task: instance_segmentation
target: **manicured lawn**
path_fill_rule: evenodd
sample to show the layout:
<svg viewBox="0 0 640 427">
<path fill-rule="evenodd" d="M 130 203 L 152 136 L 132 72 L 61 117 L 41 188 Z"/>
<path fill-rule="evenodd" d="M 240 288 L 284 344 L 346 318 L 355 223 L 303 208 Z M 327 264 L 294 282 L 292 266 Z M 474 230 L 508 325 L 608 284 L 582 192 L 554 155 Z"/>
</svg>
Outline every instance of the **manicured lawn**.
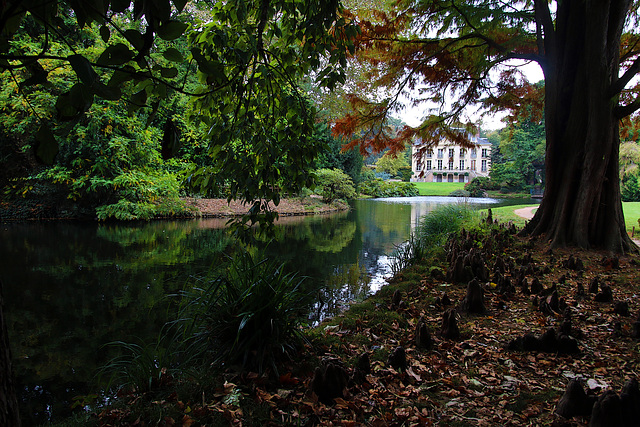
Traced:
<svg viewBox="0 0 640 427">
<path fill-rule="evenodd" d="M 623 202 L 623 210 L 625 218 L 626 231 L 631 235 L 634 227 L 636 237 L 640 236 L 640 227 L 637 220 L 640 219 L 640 202 Z M 503 222 L 513 221 L 515 225 L 520 227 L 524 226 L 526 220 L 514 214 L 515 210 L 529 206 L 535 206 L 533 205 L 517 205 L 515 206 L 507 206 L 495 208 L 492 208 L 492 213 L 493 217 Z M 488 210 L 483 210 L 483 214 L 486 216 Z"/>
<path fill-rule="evenodd" d="M 447 182 L 416 182 L 414 183 L 417 187 L 421 196 L 448 196 L 452 192 L 459 189 L 464 189 L 465 183 Z"/>
<path fill-rule="evenodd" d="M 635 228 L 635 235 L 637 238 L 640 234 L 640 227 L 638 223 L 638 219 L 640 218 L 640 202 L 623 202 L 623 211 L 625 219 L 625 223 L 627 232 L 631 235 L 634 226 Z"/>
<path fill-rule="evenodd" d="M 492 215 L 494 219 L 497 219 L 501 222 L 506 222 L 511 221 L 518 227 L 523 227 L 527 220 L 515 214 L 514 211 L 522 208 L 537 205 L 528 204 L 526 205 L 517 205 L 507 206 L 492 208 Z M 488 209 L 483 209 L 482 212 L 485 217 L 487 216 Z"/>
</svg>

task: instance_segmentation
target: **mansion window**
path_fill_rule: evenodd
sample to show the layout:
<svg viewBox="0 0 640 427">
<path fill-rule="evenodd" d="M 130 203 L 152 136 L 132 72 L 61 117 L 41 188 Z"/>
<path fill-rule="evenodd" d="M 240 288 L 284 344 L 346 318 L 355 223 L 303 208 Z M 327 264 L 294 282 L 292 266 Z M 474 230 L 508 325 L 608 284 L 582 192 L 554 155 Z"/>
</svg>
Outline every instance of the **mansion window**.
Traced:
<svg viewBox="0 0 640 427">
<path fill-rule="evenodd" d="M 454 156 L 454 150 L 455 149 L 451 148 L 448 150 L 449 158 L 453 158 Z"/>
<path fill-rule="evenodd" d="M 452 156 L 449 160 L 448 165 L 448 169 L 452 170 L 454 167 L 454 162 Z"/>
<path fill-rule="evenodd" d="M 422 164 L 421 162 L 417 162 L 416 165 L 416 171 L 420 172 L 422 169 Z"/>
<path fill-rule="evenodd" d="M 465 168 L 465 161 L 464 159 L 460 159 L 460 170 L 464 170 Z"/>
<path fill-rule="evenodd" d="M 488 149 L 482 149 L 482 150 L 481 154 L 482 158 L 487 158 L 488 156 Z"/>
<path fill-rule="evenodd" d="M 476 158 L 477 156 L 477 150 L 476 148 L 472 148 L 471 151 L 471 158 Z"/>
<path fill-rule="evenodd" d="M 466 149 L 462 148 L 460 148 L 460 157 L 462 158 L 466 156 Z"/>
<path fill-rule="evenodd" d="M 427 152 L 427 158 L 432 158 L 433 156 L 433 149 L 428 149 Z"/>
<path fill-rule="evenodd" d="M 432 168 L 432 162 L 431 160 L 427 160 L 426 163 L 426 170 L 431 170 Z"/>
<path fill-rule="evenodd" d="M 481 171 L 483 172 L 487 172 L 487 160 L 482 160 L 481 167 Z"/>
<path fill-rule="evenodd" d="M 438 151 L 437 155 L 439 159 L 442 159 L 444 156 L 444 149 L 438 149 Z"/>
<path fill-rule="evenodd" d="M 443 161 L 441 160 L 436 161 L 438 162 L 438 170 L 442 170 Z"/>
<path fill-rule="evenodd" d="M 471 160 L 471 164 L 470 169 L 475 171 L 476 169 L 476 160 Z"/>
</svg>

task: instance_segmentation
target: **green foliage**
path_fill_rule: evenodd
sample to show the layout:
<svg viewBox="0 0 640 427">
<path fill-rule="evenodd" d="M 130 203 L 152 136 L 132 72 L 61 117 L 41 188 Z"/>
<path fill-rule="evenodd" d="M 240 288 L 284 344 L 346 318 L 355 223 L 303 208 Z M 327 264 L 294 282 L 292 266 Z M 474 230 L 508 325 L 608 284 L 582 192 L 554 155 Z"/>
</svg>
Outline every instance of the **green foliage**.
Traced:
<svg viewBox="0 0 640 427">
<path fill-rule="evenodd" d="M 489 177 L 476 177 L 471 181 L 464 186 L 464 190 L 469 192 L 470 197 L 484 197 L 486 192 L 487 191 L 496 189 L 496 186 Z"/>
<path fill-rule="evenodd" d="M 398 169 L 398 174 L 399 178 L 401 178 L 403 182 L 410 182 L 410 180 L 413 174 L 412 170 L 410 166 L 403 166 Z"/>
<path fill-rule="evenodd" d="M 189 352 L 195 352 L 207 360 L 210 353 L 216 363 L 239 364 L 248 369 L 255 370 L 261 373 L 270 368 L 277 374 L 277 362 L 289 358 L 302 342 L 303 336 L 299 327 L 308 304 L 307 296 L 302 289 L 303 279 L 284 272 L 283 266 L 268 260 L 258 261 L 244 250 L 234 257 L 225 273 L 207 283 L 202 287 L 195 287 L 183 293 L 184 304 L 180 318 L 184 336 L 189 344 Z"/>
<path fill-rule="evenodd" d="M 451 197 L 461 197 L 463 198 L 470 197 L 471 193 L 469 191 L 461 189 L 456 189 L 458 190 L 455 190 L 448 195 Z"/>
<path fill-rule="evenodd" d="M 460 231 L 464 225 L 472 221 L 476 212 L 469 206 L 465 204 L 449 204 L 439 206 L 421 219 L 419 225 L 406 242 L 396 247 L 392 255 L 391 267 L 395 274 L 430 257 L 437 256 L 449 236 Z"/>
<path fill-rule="evenodd" d="M 389 181 L 385 181 L 379 178 L 368 176 L 366 180 L 362 182 L 360 189 L 360 193 L 374 197 L 414 197 L 419 195 L 418 189 L 414 183 Z"/>
<path fill-rule="evenodd" d="M 527 119 L 501 130 L 496 140 L 493 141 L 492 153 L 491 178 L 503 191 L 523 191 L 536 184 L 541 184 L 536 176 L 536 164 L 543 165 L 545 152 L 545 128 L 544 124 Z"/>
<path fill-rule="evenodd" d="M 402 178 L 402 174 L 399 172 L 401 168 L 406 167 L 411 167 L 411 163 L 407 152 L 406 150 L 395 156 L 387 152 L 381 158 L 377 160 L 376 165 L 376 171 L 381 172 L 388 173 L 391 177 L 396 178 Z"/>
<path fill-rule="evenodd" d="M 441 246 L 446 241 L 450 235 L 459 231 L 465 223 L 471 220 L 474 214 L 474 210 L 466 204 L 461 203 L 459 204 L 449 204 L 439 206 L 427 215 L 423 217 L 418 227 L 415 232 L 417 239 L 421 240 L 423 245 L 427 245 L 431 247 Z"/>
<path fill-rule="evenodd" d="M 622 201 L 627 202 L 636 202 L 640 201 L 640 185 L 639 180 L 640 176 L 636 173 L 628 174 L 622 179 L 621 194 Z"/>
<path fill-rule="evenodd" d="M 61 144 L 58 165 L 39 174 L 38 179 L 57 185 L 60 191 L 76 202 L 95 210 L 99 219 L 113 218 L 122 220 L 137 219 L 149 219 L 155 216 L 177 215 L 184 212 L 185 208 L 179 200 L 179 184 L 175 174 L 161 170 L 163 163 L 159 153 L 159 134 L 156 128 L 145 128 L 139 117 L 128 115 L 114 103 L 108 108 L 95 104 L 87 114 L 86 118 L 80 121 L 69 131 L 68 138 Z"/>
<path fill-rule="evenodd" d="M 107 389 L 114 387 L 123 388 L 142 393 L 151 391 L 161 386 L 165 377 L 184 374 L 176 365 L 178 353 L 176 349 L 178 342 L 171 342 L 162 334 L 156 342 L 137 344 L 119 341 L 108 344 L 118 349 L 121 354 L 113 358 L 99 370 L 100 382 L 104 383 Z"/>
<path fill-rule="evenodd" d="M 0 36 L 0 69 L 12 69 L 10 80 L 23 92 L 43 91 L 47 102 L 34 102 L 22 119 L 32 116 L 28 135 L 36 135 L 30 143 L 41 161 L 51 164 L 65 154 L 62 145 L 76 137 L 67 133 L 75 120 L 84 121 L 103 100 L 119 102 L 128 115 L 137 117 L 144 124 L 129 130 L 143 133 L 148 125 L 157 130 L 164 160 L 179 155 L 184 159 L 171 165 L 171 172 L 182 172 L 189 167 L 189 188 L 245 200 L 253 205 L 248 218 L 252 220 L 273 220 L 273 215 L 259 215 L 270 200 L 278 204 L 282 193 L 296 193 L 312 183 L 313 160 L 324 147 L 313 135 L 316 121 L 315 110 L 306 99 L 299 82 L 313 74 L 317 88 L 331 89 L 344 80 L 343 69 L 359 28 L 342 15 L 341 5 L 336 2 L 307 3 L 285 0 L 272 2 L 236 1 L 193 2 L 184 10 L 186 1 L 156 0 L 150 8 L 146 0 L 133 0 L 131 9 L 120 3 L 106 6 L 99 2 L 44 2 L 45 10 L 29 2 L 0 11 L 0 21 L 6 25 Z M 106 215 L 117 212 L 123 218 L 132 211 L 118 196 L 99 205 L 121 204 L 100 210 Z M 188 122 L 184 120 L 185 98 L 176 99 L 176 91 L 192 97 Z M 59 86 L 55 80 L 60 72 L 66 75 Z M 111 153 L 104 152 L 101 157 L 107 162 Z M 150 165 L 137 163 L 135 168 L 142 169 Z M 55 88 L 49 95 L 42 87 Z M 75 151 L 76 161 L 85 160 Z M 100 182 L 100 187 L 106 188 L 109 182 Z M 38 113 L 41 104 L 48 110 Z"/>
<path fill-rule="evenodd" d="M 334 169 L 321 169 L 316 172 L 316 187 L 320 190 L 319 192 L 325 202 L 330 203 L 337 199 L 352 199 L 356 197 L 356 192 L 351 178 L 338 168 Z"/>
<path fill-rule="evenodd" d="M 350 177 L 357 189 L 361 180 L 361 172 L 363 164 L 363 157 L 357 149 L 353 149 L 343 152 L 342 148 L 344 144 L 343 140 L 333 136 L 328 126 L 324 124 L 317 127 L 316 133 L 317 137 L 323 140 L 325 144 L 325 148 L 318 155 L 315 165 L 316 169 L 340 169 Z"/>
</svg>

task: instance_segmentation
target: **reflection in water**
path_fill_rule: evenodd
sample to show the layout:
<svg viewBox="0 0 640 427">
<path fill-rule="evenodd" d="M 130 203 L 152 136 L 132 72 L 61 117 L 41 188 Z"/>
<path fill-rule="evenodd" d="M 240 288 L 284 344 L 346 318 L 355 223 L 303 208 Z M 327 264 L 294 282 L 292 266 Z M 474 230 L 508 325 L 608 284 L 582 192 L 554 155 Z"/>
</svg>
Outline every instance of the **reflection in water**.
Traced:
<svg viewBox="0 0 640 427">
<path fill-rule="evenodd" d="M 18 383 L 22 385 L 22 404 L 24 425 L 33 425 L 69 415 L 73 397 L 91 394 L 94 372 L 112 356 L 103 345 L 116 340 L 135 342 L 154 340 L 170 312 L 170 300 L 167 296 L 214 272 L 234 246 L 225 230 L 226 219 L 203 219 L 191 221 L 160 221 L 134 224 L 50 223 L 4 224 L 0 227 L 0 278 L 4 288 L 6 321 L 8 325 Z M 328 216 L 302 217 L 283 217 L 278 223 L 275 239 L 261 241 L 253 248 L 281 261 L 291 270 L 308 277 L 308 291 L 319 297 L 311 311 L 310 321 L 314 323 L 340 311 L 351 301 L 360 300 L 379 289 L 390 275 L 389 256 L 397 245 L 407 240 L 418 218 L 443 202 L 432 198 L 413 198 L 355 201 L 351 211 Z"/>
</svg>

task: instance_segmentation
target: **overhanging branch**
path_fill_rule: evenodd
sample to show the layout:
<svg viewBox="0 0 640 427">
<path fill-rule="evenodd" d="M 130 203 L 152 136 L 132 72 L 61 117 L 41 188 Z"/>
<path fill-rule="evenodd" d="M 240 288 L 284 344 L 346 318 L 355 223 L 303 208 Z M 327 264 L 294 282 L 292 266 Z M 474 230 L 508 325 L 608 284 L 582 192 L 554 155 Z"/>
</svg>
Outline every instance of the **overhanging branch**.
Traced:
<svg viewBox="0 0 640 427">
<path fill-rule="evenodd" d="M 614 109 L 614 113 L 617 118 L 620 119 L 624 118 L 630 115 L 636 111 L 640 109 L 640 98 L 636 98 L 633 102 L 623 106 L 619 106 Z"/>
<path fill-rule="evenodd" d="M 640 71 L 640 57 L 638 57 L 619 79 L 616 80 L 611 86 L 609 95 L 612 97 L 620 93 L 624 88 Z"/>
</svg>

